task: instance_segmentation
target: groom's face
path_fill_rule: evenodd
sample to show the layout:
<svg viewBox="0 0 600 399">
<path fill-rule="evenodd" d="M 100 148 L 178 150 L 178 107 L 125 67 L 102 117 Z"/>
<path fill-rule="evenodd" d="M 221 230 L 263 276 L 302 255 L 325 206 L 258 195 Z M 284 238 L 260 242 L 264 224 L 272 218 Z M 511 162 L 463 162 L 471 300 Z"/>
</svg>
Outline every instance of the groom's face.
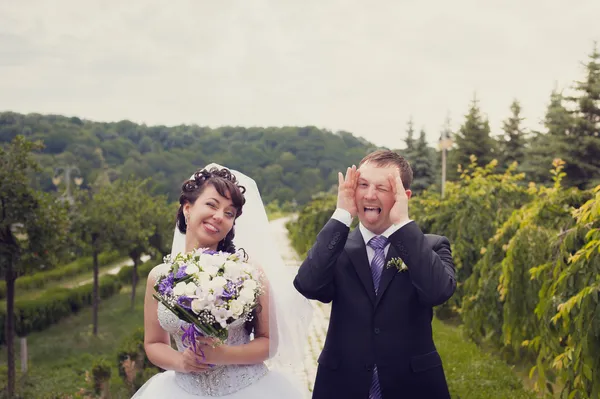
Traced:
<svg viewBox="0 0 600 399">
<path fill-rule="evenodd" d="M 370 162 L 367 162 L 359 167 L 360 175 L 355 195 L 355 199 L 358 210 L 358 217 L 360 221 L 367 229 L 376 234 L 381 234 L 392 225 L 390 220 L 389 213 L 395 202 L 395 198 L 388 177 L 389 174 L 394 174 L 398 168 L 394 165 L 382 167 Z"/>
</svg>

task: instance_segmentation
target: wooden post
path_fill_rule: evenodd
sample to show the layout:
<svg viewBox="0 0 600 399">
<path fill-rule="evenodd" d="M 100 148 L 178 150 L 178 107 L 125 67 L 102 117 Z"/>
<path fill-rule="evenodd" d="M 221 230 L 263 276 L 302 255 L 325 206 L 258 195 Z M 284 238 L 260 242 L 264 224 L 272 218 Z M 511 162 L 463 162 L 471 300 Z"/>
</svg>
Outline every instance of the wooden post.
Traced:
<svg viewBox="0 0 600 399">
<path fill-rule="evenodd" d="M 27 337 L 21 337 L 20 339 L 20 343 L 21 365 L 21 369 L 22 375 L 26 373 L 28 369 L 28 362 L 27 341 Z"/>
</svg>

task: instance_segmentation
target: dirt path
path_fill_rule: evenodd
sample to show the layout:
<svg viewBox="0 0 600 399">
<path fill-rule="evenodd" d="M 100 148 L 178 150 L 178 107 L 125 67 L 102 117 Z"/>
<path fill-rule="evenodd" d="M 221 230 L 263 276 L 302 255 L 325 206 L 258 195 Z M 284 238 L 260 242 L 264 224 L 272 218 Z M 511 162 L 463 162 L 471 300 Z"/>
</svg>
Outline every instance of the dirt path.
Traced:
<svg viewBox="0 0 600 399">
<path fill-rule="evenodd" d="M 330 306 L 316 301 L 311 301 L 314 309 L 313 317 L 309 332 L 309 340 L 306 353 L 303 370 L 300 371 L 302 377 L 311 391 L 313 387 L 316 373 L 317 359 L 322 349 L 328 327 L 330 310 Z M 271 221 L 271 225 L 273 230 L 273 235 L 276 241 L 276 245 L 280 248 L 282 256 L 286 265 L 297 268 L 300 264 L 301 260 L 295 251 L 291 246 L 288 237 L 288 233 L 285 224 L 291 217 L 286 217 Z"/>
<path fill-rule="evenodd" d="M 130 259 L 128 259 L 114 264 L 107 269 L 100 270 L 100 277 L 104 275 L 109 274 L 115 275 L 124 267 L 129 267 L 133 266 L 133 261 Z M 65 283 L 62 286 L 66 288 L 72 288 L 78 286 L 84 285 L 92 282 L 94 278 L 87 278 L 82 280 L 78 279 L 72 280 Z M 142 255 L 140 259 L 142 263 L 147 261 L 151 257 L 148 255 Z"/>
</svg>

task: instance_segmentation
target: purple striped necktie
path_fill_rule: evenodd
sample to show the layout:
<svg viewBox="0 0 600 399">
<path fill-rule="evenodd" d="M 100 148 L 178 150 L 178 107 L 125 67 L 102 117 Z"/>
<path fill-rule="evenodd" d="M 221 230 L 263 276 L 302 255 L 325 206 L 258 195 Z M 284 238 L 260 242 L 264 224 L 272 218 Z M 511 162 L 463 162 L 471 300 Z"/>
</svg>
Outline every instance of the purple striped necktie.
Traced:
<svg viewBox="0 0 600 399">
<path fill-rule="evenodd" d="M 371 270 L 376 296 L 378 293 L 382 272 L 385 262 L 385 253 L 384 249 L 388 242 L 387 238 L 383 236 L 376 236 L 368 241 L 368 246 L 375 250 L 374 256 L 371 262 Z M 377 368 L 375 364 L 373 372 L 372 382 L 369 394 L 369 399 L 382 399 L 381 387 L 380 387 Z"/>
<path fill-rule="evenodd" d="M 368 241 L 368 246 L 374 249 L 375 253 L 373 258 L 371 262 L 371 272 L 372 274 L 375 292 L 377 295 L 378 291 L 382 272 L 385 261 L 385 253 L 384 249 L 388 242 L 387 238 L 383 236 L 376 236 Z"/>
</svg>

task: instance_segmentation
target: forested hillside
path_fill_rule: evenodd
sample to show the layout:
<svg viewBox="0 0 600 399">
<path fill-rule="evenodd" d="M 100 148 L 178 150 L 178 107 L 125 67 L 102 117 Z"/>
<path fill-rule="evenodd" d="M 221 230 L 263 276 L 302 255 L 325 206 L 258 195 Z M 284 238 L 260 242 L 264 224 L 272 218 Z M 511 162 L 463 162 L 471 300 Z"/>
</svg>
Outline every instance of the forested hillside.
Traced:
<svg viewBox="0 0 600 399">
<path fill-rule="evenodd" d="M 331 132 L 313 127 L 252 128 L 238 127 L 223 127 L 214 129 L 192 125 L 182 125 L 173 127 L 140 125 L 127 121 L 112 123 L 102 123 L 55 115 L 23 114 L 5 112 L 0 114 L 0 145 L 9 142 L 20 133 L 30 140 L 43 140 L 45 147 L 38 159 L 44 169 L 37 180 L 39 185 L 46 191 L 56 190 L 52 181 L 57 167 L 73 165 L 79 169 L 84 186 L 94 181 L 107 170 L 111 180 L 132 174 L 140 178 L 152 177 L 155 193 L 169 193 L 169 200 L 176 200 L 181 181 L 199 167 L 214 162 L 239 170 L 253 177 L 262 191 L 265 203 L 273 201 L 305 203 L 317 192 L 328 190 L 337 180 L 337 172 L 358 161 L 376 146 L 347 132 Z"/>
</svg>

